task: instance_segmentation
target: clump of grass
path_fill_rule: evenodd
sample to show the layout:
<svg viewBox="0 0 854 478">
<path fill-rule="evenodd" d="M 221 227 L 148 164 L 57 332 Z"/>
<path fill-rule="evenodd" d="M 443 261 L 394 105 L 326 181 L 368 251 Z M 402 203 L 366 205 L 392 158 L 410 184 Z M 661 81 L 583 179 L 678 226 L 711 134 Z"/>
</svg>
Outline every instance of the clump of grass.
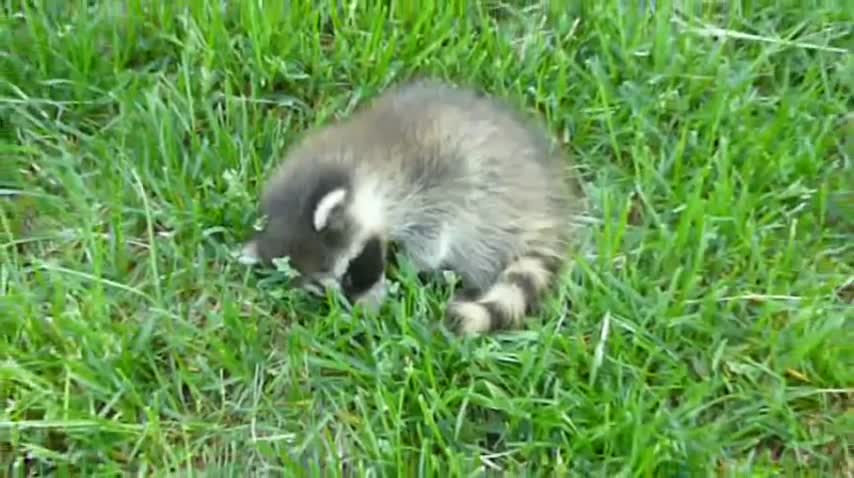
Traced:
<svg viewBox="0 0 854 478">
<path fill-rule="evenodd" d="M 608 475 L 850 475 L 852 214 L 851 201 L 852 17 L 840 2 L 784 2 L 774 5 L 686 4 L 678 10 L 666 2 L 626 2 L 517 4 L 486 2 L 318 4 L 314 2 L 42 2 L 8 3 L 0 23 L 0 269 L 0 463 L 10 472 L 302 472 L 465 475 L 492 470 Z M 601 222 L 591 226 L 594 243 L 531 330 L 473 340 L 449 339 L 436 328 L 447 288 L 423 285 L 405 267 L 394 275 L 400 287 L 378 318 L 269 286 L 229 256 L 251 230 L 258 186 L 288 144 L 306 128 L 338 117 L 390 84 L 418 73 L 477 85 L 543 115 L 585 173 Z"/>
</svg>

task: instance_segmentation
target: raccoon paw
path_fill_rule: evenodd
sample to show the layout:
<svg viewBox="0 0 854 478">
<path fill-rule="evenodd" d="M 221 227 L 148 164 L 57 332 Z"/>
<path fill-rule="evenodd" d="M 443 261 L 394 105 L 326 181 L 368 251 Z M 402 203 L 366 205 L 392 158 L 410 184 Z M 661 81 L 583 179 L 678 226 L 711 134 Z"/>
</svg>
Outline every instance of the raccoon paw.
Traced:
<svg viewBox="0 0 854 478">
<path fill-rule="evenodd" d="M 369 290 L 365 292 L 356 299 L 354 305 L 358 305 L 371 314 L 378 312 L 382 306 L 388 294 L 388 289 L 387 282 L 383 276 L 379 281 L 372 286 Z"/>
</svg>

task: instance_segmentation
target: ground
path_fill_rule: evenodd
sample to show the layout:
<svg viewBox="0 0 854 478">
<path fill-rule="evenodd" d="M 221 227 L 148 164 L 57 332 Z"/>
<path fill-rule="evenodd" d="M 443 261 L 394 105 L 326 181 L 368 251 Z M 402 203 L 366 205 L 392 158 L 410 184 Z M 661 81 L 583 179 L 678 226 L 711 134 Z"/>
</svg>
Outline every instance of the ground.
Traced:
<svg viewBox="0 0 854 478">
<path fill-rule="evenodd" d="M 186 1 L 54 2 L 5 2 L 0 39 L 0 461 L 14 473 L 41 471 L 174 473 L 247 471 L 298 473 L 448 474 L 462 477 L 490 470 L 602 476 L 851 476 L 854 226 L 851 203 L 854 87 L 852 12 L 845 2 L 553 2 L 528 6 L 459 0 L 415 2 L 222 2 Z M 594 205 L 589 248 L 579 253 L 556 294 L 527 330 L 471 340 L 451 339 L 436 326 L 449 291 L 440 285 L 422 285 L 405 270 L 391 273 L 401 286 L 377 318 L 348 314 L 334 298 L 318 301 L 271 285 L 229 256 L 251 230 L 259 184 L 300 132 L 343 115 L 391 84 L 418 75 L 475 85 L 542 117 L 584 176 Z"/>
</svg>

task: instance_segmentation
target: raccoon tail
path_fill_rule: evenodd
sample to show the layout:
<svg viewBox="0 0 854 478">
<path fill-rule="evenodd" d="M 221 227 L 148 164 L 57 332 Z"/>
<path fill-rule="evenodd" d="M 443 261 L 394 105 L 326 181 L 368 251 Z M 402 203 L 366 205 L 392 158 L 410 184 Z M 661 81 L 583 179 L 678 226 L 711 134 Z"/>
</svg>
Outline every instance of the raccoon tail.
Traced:
<svg viewBox="0 0 854 478">
<path fill-rule="evenodd" d="M 519 328 L 527 316 L 538 309 L 544 296 L 556 280 L 564 262 L 561 256 L 530 252 L 518 257 L 507 265 L 492 285 L 476 298 L 456 298 L 449 304 L 446 315 L 449 327 L 460 335 L 478 335 L 496 331 Z"/>
</svg>

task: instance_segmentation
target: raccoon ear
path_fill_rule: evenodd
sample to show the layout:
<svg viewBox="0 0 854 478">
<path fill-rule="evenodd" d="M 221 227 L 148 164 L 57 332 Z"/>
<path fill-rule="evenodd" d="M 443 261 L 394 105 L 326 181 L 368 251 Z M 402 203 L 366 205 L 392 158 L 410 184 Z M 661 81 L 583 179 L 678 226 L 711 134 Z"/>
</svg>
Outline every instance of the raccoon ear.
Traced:
<svg viewBox="0 0 854 478">
<path fill-rule="evenodd" d="M 339 188 L 331 191 L 322 197 L 318 202 L 313 215 L 313 223 L 315 230 L 319 232 L 329 227 L 330 223 L 334 221 L 335 216 L 339 214 L 347 194 L 347 190 L 343 188 Z"/>
</svg>

